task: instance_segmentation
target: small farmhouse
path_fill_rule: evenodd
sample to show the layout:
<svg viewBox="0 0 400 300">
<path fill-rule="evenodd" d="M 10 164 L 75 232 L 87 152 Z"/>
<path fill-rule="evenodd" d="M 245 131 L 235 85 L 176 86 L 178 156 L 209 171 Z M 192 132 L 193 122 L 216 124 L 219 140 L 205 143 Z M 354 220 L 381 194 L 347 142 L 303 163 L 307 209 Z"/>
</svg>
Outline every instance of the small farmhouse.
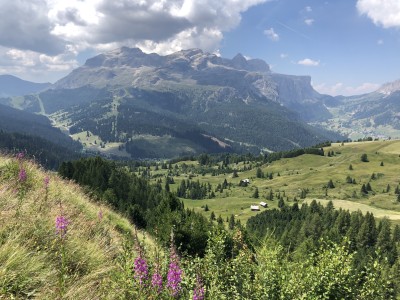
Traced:
<svg viewBox="0 0 400 300">
<path fill-rule="evenodd" d="M 264 202 L 260 202 L 259 205 L 265 208 L 268 207 L 268 204 Z"/>
<path fill-rule="evenodd" d="M 251 205 L 250 209 L 251 207 L 251 211 L 260 211 L 260 209 L 258 205 Z"/>
</svg>

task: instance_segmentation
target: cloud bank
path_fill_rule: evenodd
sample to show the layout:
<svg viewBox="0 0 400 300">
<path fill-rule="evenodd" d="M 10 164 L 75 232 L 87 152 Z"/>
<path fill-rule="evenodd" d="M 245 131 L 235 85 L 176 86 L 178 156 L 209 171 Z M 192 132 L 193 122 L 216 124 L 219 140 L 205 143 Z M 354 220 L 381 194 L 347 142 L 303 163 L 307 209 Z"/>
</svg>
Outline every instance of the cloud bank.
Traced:
<svg viewBox="0 0 400 300">
<path fill-rule="evenodd" d="M 93 49 L 97 51 L 104 51 L 124 45 L 141 47 L 143 51 L 165 54 L 183 49 L 198 47 L 211 52 L 217 52 L 224 33 L 238 26 L 241 20 L 241 14 L 253 6 L 270 0 L 112 0 L 18 0 L 12 1 L 0 0 L 1 7 L 0 14 L 0 56 L 12 61 L 12 67 L 8 68 L 6 59 L 0 59 L 0 72 L 20 70 L 29 66 L 37 66 L 37 73 L 41 70 L 59 70 L 63 61 L 69 69 L 77 64 L 76 58 L 79 53 L 88 49 Z"/>
<path fill-rule="evenodd" d="M 320 62 L 319 61 L 313 60 L 309 58 L 305 58 L 305 59 L 298 61 L 297 64 L 305 66 L 319 66 Z"/>
<path fill-rule="evenodd" d="M 400 0 L 386 0 L 382 1 L 370 0 L 357 0 L 357 8 L 360 14 L 366 15 L 377 25 L 379 25 L 385 28 L 396 27 L 400 27 Z"/>
</svg>

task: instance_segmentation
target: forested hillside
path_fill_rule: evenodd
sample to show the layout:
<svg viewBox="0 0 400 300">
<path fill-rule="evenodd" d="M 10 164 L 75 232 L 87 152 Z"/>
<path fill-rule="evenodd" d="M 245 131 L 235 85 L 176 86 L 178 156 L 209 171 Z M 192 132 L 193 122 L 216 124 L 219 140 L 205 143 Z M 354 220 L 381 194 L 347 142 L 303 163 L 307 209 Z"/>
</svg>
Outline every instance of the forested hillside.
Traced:
<svg viewBox="0 0 400 300">
<path fill-rule="evenodd" d="M 53 127 L 50 121 L 47 117 L 12 108 L 8 106 L 0 104 L 0 129 L 4 132 L 15 132 L 32 136 L 36 136 L 63 147 L 67 148 L 71 151 L 78 151 L 81 149 L 81 145 L 73 140 L 59 129 Z"/>
<path fill-rule="evenodd" d="M 14 154 L 23 152 L 25 155 L 33 159 L 47 169 L 57 170 L 62 162 L 70 160 L 78 159 L 81 155 L 78 151 L 74 151 L 69 148 L 58 145 L 40 137 L 14 132 L 6 132 L 0 129 L 0 151 Z"/>
</svg>

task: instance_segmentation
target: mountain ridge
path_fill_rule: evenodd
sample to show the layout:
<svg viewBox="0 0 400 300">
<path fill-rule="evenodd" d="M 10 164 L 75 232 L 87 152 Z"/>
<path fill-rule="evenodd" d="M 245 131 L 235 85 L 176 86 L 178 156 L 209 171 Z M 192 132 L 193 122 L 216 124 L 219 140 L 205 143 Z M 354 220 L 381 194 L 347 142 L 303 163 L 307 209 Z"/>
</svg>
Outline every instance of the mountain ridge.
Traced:
<svg viewBox="0 0 400 300">
<path fill-rule="evenodd" d="M 49 87 L 50 87 L 51 83 L 37 83 L 29 81 L 24 80 L 12 75 L 4 74 L 0 76 L 0 97 L 20 96 L 28 94 L 35 93 L 39 92 Z"/>
<path fill-rule="evenodd" d="M 125 149 L 134 157 L 167 157 L 208 152 L 233 151 L 258 153 L 264 149 L 276 151 L 309 146 L 328 140 L 341 139 L 339 135 L 309 126 L 306 122 L 323 118 L 330 115 L 323 102 L 331 96 L 321 95 L 311 87 L 311 77 L 279 74 L 273 73 L 266 62 L 258 59 L 247 59 L 239 53 L 231 60 L 196 49 L 183 50 L 164 56 L 152 53 L 147 54 L 137 48 L 122 47 L 96 56 L 87 60 L 85 64 L 58 81 L 48 89 L 34 97 L 24 97 L 23 101 L 17 101 L 24 110 L 48 115 L 54 123 L 66 129 L 77 139 L 85 138 L 82 133 L 97 137 L 89 143 L 101 152 L 105 144 L 115 143 L 119 150 Z M 229 145 L 228 149 L 219 145 Z"/>
</svg>

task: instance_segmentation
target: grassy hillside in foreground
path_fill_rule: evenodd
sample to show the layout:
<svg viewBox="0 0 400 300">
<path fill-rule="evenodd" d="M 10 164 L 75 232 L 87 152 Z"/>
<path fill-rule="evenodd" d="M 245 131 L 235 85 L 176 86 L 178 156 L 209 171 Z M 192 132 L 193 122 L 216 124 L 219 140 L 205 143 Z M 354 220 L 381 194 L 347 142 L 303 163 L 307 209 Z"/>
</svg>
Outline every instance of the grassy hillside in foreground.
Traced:
<svg viewBox="0 0 400 300">
<path fill-rule="evenodd" d="M 210 183 L 214 189 L 225 180 L 232 185 L 221 193 L 215 191 L 215 198 L 200 200 L 184 199 L 185 206 L 203 212 L 210 217 L 212 211 L 217 217 L 221 215 L 224 220 L 232 215 L 243 222 L 257 213 L 250 210 L 250 204 L 257 204 L 262 201 L 266 202 L 271 209 L 278 206 L 279 196 L 288 204 L 292 204 L 295 198 L 299 201 L 316 199 L 332 200 L 335 207 L 342 207 L 346 209 L 367 211 L 370 206 L 373 213 L 379 208 L 379 217 L 386 216 L 393 220 L 399 220 L 400 204 L 396 190 L 400 182 L 400 140 L 388 141 L 358 142 L 340 144 L 336 143 L 324 148 L 325 156 L 305 154 L 294 158 L 285 158 L 271 163 L 251 162 L 232 164 L 228 167 L 238 170 L 238 178 L 232 178 L 232 173 L 227 173 L 214 176 L 210 173 L 203 173 L 194 171 L 199 167 L 198 161 L 187 161 L 177 163 L 178 167 L 173 166 L 174 184 L 170 185 L 171 190 L 177 190 L 181 181 L 189 179 L 203 183 Z M 250 179 L 250 184 L 245 188 L 238 185 L 241 179 Z M 365 194 L 361 192 L 362 186 L 369 183 L 372 190 Z M 165 170 L 150 171 L 155 176 L 165 174 Z M 257 178 L 257 170 L 259 166 L 265 178 Z M 361 162 L 361 154 L 367 154 L 368 162 Z M 259 199 L 253 197 L 256 187 L 259 192 Z M 335 188 L 326 188 L 331 179 Z M 355 183 L 347 183 L 349 176 Z M 221 165 L 210 166 L 217 170 Z M 207 204 L 209 211 L 204 212 L 204 208 Z M 266 178 L 268 174 L 272 174 L 272 179 Z M 346 200 L 346 205 L 341 201 L 335 200 Z"/>
<path fill-rule="evenodd" d="M 93 203 L 80 187 L 73 183 L 62 180 L 52 173 L 47 173 L 28 161 L 1 156 L 0 163 L 0 299 L 59 299 L 62 292 L 64 299 L 117 299 L 123 288 L 120 272 L 123 267 L 123 255 L 124 235 L 132 233 L 133 228 L 125 219 L 103 206 Z M 57 216 L 62 216 L 68 220 L 67 230 L 63 238 L 57 233 L 55 221 Z M 62 279 L 60 273 L 63 268 Z"/>
</svg>

